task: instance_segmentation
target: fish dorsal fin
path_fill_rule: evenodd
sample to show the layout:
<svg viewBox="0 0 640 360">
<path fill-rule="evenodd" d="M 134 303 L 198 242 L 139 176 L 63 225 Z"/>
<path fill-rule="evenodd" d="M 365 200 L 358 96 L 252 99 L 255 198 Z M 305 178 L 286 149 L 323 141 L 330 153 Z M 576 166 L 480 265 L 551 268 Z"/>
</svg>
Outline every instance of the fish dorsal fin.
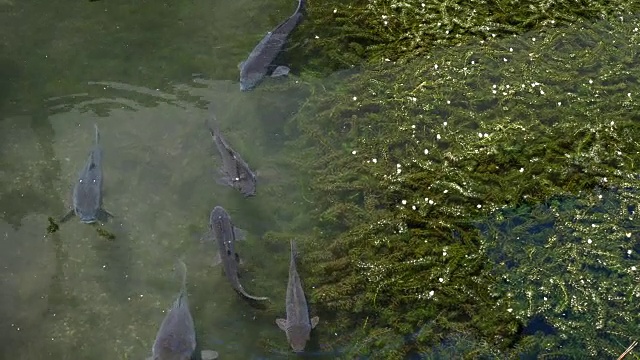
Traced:
<svg viewBox="0 0 640 360">
<path fill-rule="evenodd" d="M 247 231 L 243 229 L 233 226 L 234 237 L 236 241 L 241 241 L 246 240 L 247 235 Z"/>
<path fill-rule="evenodd" d="M 212 263 L 213 266 L 217 266 L 217 265 L 221 264 L 222 260 L 220 252 L 218 251 L 216 254 Z"/>
<path fill-rule="evenodd" d="M 91 161 L 89 165 L 89 170 L 91 170 L 95 169 L 96 165 L 94 161 Z"/>
</svg>

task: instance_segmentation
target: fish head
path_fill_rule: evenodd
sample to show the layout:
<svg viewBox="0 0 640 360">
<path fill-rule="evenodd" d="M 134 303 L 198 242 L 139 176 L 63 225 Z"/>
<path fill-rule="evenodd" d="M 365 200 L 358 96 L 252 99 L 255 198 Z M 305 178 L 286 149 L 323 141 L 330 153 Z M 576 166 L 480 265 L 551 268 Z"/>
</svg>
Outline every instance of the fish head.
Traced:
<svg viewBox="0 0 640 360">
<path fill-rule="evenodd" d="M 307 341 L 310 339 L 310 328 L 303 326 L 293 326 L 288 329 L 287 333 L 289 342 L 291 347 L 294 352 L 303 352 L 306 346 Z"/>
<path fill-rule="evenodd" d="M 79 179 L 74 189 L 73 197 L 74 211 L 82 223 L 86 223 L 89 224 L 97 221 L 101 206 L 101 192 L 100 185 L 97 179 L 92 178 L 88 176 L 84 176 Z"/>
<path fill-rule="evenodd" d="M 98 220 L 97 215 L 98 211 L 95 209 L 85 209 L 75 206 L 74 210 L 76 214 L 82 223 L 89 224 L 95 223 Z"/>
<path fill-rule="evenodd" d="M 97 218 L 94 216 L 81 216 L 80 219 L 81 222 L 87 224 L 92 224 L 96 222 L 97 222 Z"/>
<path fill-rule="evenodd" d="M 227 222 L 230 222 L 230 218 L 228 214 L 225 209 L 220 206 L 216 206 L 210 213 L 210 224 L 209 222 L 210 229 L 215 230 L 220 227 Z"/>
<path fill-rule="evenodd" d="M 224 256 L 230 256 L 233 252 L 233 246 L 234 236 L 233 225 L 227 212 L 221 206 L 216 206 L 212 211 L 210 215 L 209 227 L 211 233 L 218 244 L 221 258 L 224 260 Z"/>
<path fill-rule="evenodd" d="M 249 91 L 256 87 L 263 77 L 263 74 L 252 72 L 254 73 L 251 72 L 247 73 L 241 73 L 240 82 L 240 90 L 244 92 Z"/>
</svg>

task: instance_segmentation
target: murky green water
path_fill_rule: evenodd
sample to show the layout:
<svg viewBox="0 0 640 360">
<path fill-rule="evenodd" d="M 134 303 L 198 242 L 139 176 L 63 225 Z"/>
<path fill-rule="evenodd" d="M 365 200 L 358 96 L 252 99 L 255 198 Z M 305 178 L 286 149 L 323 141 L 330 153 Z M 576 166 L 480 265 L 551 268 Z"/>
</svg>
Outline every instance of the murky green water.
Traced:
<svg viewBox="0 0 640 360">
<path fill-rule="evenodd" d="M 281 161 L 282 123 L 306 96 L 305 89 L 293 79 L 271 82 L 271 90 L 239 93 L 237 65 L 268 30 L 291 12 L 296 5 L 286 0 L 271 5 L 248 2 L 169 2 L 68 1 L 55 3 L 21 2 L 0 5 L 0 242 L 0 313 L 1 359 L 146 359 L 159 326 L 180 285 L 173 268 L 178 257 L 184 259 L 189 269 L 188 286 L 200 347 L 217 350 L 225 358 L 277 357 L 289 351 L 283 334 L 274 322 L 284 314 L 284 295 L 287 283 L 288 243 L 274 243 L 262 238 L 267 230 L 276 230 L 297 210 L 295 169 L 290 169 Z M 98 235 L 95 226 L 83 225 L 75 217 L 53 234 L 46 235 L 47 217 L 63 215 L 69 207 L 72 186 L 93 142 L 93 123 L 99 125 L 104 153 L 104 207 L 116 216 L 101 227 L 117 236 L 112 241 Z M 255 308 L 240 299 L 226 281 L 219 267 L 213 267 L 214 244 L 199 240 L 207 228 L 209 212 L 216 205 L 226 207 L 237 226 L 249 231 L 247 242 L 238 245 L 246 265 L 241 280 L 250 293 L 274 299 L 265 309 Z M 248 199 L 215 182 L 219 161 L 205 123 L 208 102 L 214 102 L 222 130 L 230 143 L 260 175 L 257 197 Z"/>
<path fill-rule="evenodd" d="M 53 3 L 0 1 L 0 297 L 0 359 L 142 359 L 148 356 L 158 328 L 180 285 L 173 268 L 179 257 L 189 266 L 188 289 L 200 348 L 218 350 L 222 359 L 287 358 L 291 353 L 274 319 L 283 316 L 291 231 L 309 246 L 300 266 L 313 310 L 322 317 L 309 348 L 310 356 L 332 358 L 331 349 L 386 359 L 408 353 L 417 358 L 453 358 L 463 353 L 490 354 L 540 354 L 618 354 L 635 338 L 638 295 L 637 140 L 637 18 L 612 23 L 602 22 L 565 30 L 548 28 L 516 37 L 474 42 L 455 49 L 438 50 L 414 61 L 366 70 L 345 82 L 348 73 L 321 80 L 305 78 L 271 79 L 250 93 L 239 92 L 237 67 L 263 35 L 295 8 L 291 1 L 184 2 L 69 1 Z M 93 142 L 93 124 L 99 125 L 104 153 L 104 207 L 116 216 L 100 226 L 85 225 L 73 218 L 52 235 L 46 232 L 47 218 L 61 216 L 69 209 L 71 188 Z M 200 240 L 207 228 L 208 214 L 216 204 L 227 208 L 236 225 L 248 231 L 248 240 L 237 245 L 246 265 L 240 279 L 249 293 L 273 299 L 263 308 L 252 307 L 234 293 L 214 261 L 214 244 Z M 258 197 L 248 199 L 215 181 L 219 160 L 204 122 L 212 101 L 226 138 L 259 174 Z M 98 227 L 116 235 L 114 240 L 99 235 Z"/>
</svg>

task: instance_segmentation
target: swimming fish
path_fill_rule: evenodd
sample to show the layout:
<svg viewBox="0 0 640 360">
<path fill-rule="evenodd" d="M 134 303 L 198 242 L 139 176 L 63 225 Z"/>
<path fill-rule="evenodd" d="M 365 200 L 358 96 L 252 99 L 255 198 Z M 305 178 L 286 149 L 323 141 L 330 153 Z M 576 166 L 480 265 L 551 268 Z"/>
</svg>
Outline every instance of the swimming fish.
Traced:
<svg viewBox="0 0 640 360">
<path fill-rule="evenodd" d="M 66 221 L 74 215 L 78 216 L 81 222 L 89 224 L 96 222 L 99 218 L 103 218 L 107 216 L 112 216 L 110 213 L 102 208 L 102 185 L 103 181 L 102 164 L 102 150 L 100 146 L 100 134 L 97 125 L 94 125 L 95 129 L 95 143 L 90 152 L 84 167 L 79 174 L 73 190 L 73 208 L 64 216 L 60 219 L 60 223 Z"/>
<path fill-rule="evenodd" d="M 255 173 L 250 169 L 248 165 L 236 151 L 234 151 L 222 136 L 217 126 L 217 120 L 213 114 L 213 125 L 209 121 L 207 125 L 222 160 L 222 165 L 219 170 L 223 175 L 219 182 L 237 189 L 246 197 L 255 196 L 256 192 L 257 179 Z"/>
<path fill-rule="evenodd" d="M 152 349 L 152 357 L 147 360 L 167 360 L 171 359 L 180 360 L 189 360 L 196 348 L 196 340 L 194 323 L 189 308 L 186 286 L 187 268 L 183 261 L 179 261 L 179 265 L 182 273 L 182 284 L 180 292 L 162 322 L 155 339 Z M 202 352 L 210 360 L 217 358 L 217 351 L 206 350 Z"/>
<path fill-rule="evenodd" d="M 217 206 L 210 212 L 210 223 L 209 225 L 211 234 L 217 243 L 219 251 L 215 261 L 216 264 L 222 263 L 225 274 L 232 286 L 236 291 L 247 299 L 261 301 L 269 299 L 266 297 L 259 297 L 248 294 L 239 282 L 238 273 L 238 265 L 240 258 L 235 249 L 236 235 L 236 230 L 227 212 L 221 206 Z"/>
<path fill-rule="evenodd" d="M 289 35 L 301 20 L 303 16 L 302 12 L 306 4 L 306 0 L 299 0 L 298 7 L 292 15 L 280 24 L 272 31 L 267 33 L 259 43 L 253 49 L 246 60 L 242 61 L 238 66 L 240 71 L 240 87 L 241 91 L 248 91 L 256 87 L 262 80 L 272 67 L 272 63 L 281 51 Z M 288 69 L 281 67 L 275 74 L 282 75 L 288 73 Z"/>
<path fill-rule="evenodd" d="M 279 318 L 275 321 L 279 328 L 285 332 L 289 343 L 294 352 L 303 352 L 307 342 L 310 338 L 310 331 L 315 328 L 319 321 L 319 317 L 316 316 L 310 319 L 308 307 L 298 272 L 297 272 L 295 259 L 297 255 L 295 248 L 295 242 L 291 239 L 291 254 L 288 283 L 286 297 L 286 319 Z"/>
</svg>

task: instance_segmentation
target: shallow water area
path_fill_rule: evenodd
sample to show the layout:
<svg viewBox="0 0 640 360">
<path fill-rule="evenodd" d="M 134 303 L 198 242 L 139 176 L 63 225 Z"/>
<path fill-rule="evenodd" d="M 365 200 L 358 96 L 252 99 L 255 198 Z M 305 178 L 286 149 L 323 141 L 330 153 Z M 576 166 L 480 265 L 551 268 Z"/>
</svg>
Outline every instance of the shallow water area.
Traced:
<svg viewBox="0 0 640 360">
<path fill-rule="evenodd" d="M 302 253 L 298 266 L 312 313 L 321 317 L 303 358 L 456 358 L 470 353 L 491 358 L 552 356 L 574 358 L 618 356 L 635 338 L 639 273 L 637 143 L 639 18 L 626 15 L 603 20 L 576 19 L 574 24 L 543 22 L 535 30 L 515 35 L 470 36 L 458 46 L 440 46 L 412 59 L 375 61 L 320 79 L 295 71 L 285 78 L 267 79 L 252 92 L 239 92 L 237 65 L 269 29 L 289 15 L 293 4 L 247 2 L 131 3 L 107 0 L 50 4 L 0 2 L 0 282 L 4 290 L 0 296 L 0 359 L 143 359 L 149 356 L 158 327 L 181 286 L 174 267 L 180 258 L 188 267 L 187 287 L 200 349 L 214 349 L 222 358 L 276 359 L 294 357 L 274 319 L 284 317 L 290 239 L 295 239 Z M 94 124 L 100 127 L 104 174 L 104 208 L 115 217 L 88 226 L 73 218 L 48 234 L 48 217 L 57 219 L 70 208 L 72 187 L 94 141 Z M 269 297 L 272 301 L 252 306 L 235 294 L 214 261 L 216 246 L 205 238 L 210 210 L 221 204 L 248 238 L 236 245 L 243 263 L 240 280 L 249 294 Z M 226 140 L 258 174 L 257 196 L 249 198 L 218 182 L 220 160 L 205 124 L 212 106 Z M 291 45 L 296 50 L 324 37 L 311 26 L 309 39 Z M 293 50 L 288 56 L 310 56 L 308 52 Z"/>
<path fill-rule="evenodd" d="M 273 250 L 259 240 L 265 231 L 272 228 L 279 214 L 269 211 L 271 198 L 279 192 L 280 176 L 287 178 L 286 169 L 279 167 L 275 178 L 264 184 L 258 183 L 258 197 L 246 199 L 232 189 L 216 183 L 218 159 L 204 122 L 209 110 L 197 106 L 209 99 L 220 99 L 217 114 L 222 129 L 228 128 L 227 136 L 253 167 L 266 169 L 277 154 L 278 137 L 263 133 L 254 120 L 266 114 L 237 96 L 236 85 L 230 82 L 205 82 L 201 80 L 194 86 L 176 86 L 175 95 L 120 83 L 97 82 L 86 85 L 90 93 L 104 93 L 103 97 L 81 94 L 50 99 L 51 142 L 43 147 L 29 131 L 27 118 L 6 118 L 1 122 L 20 143 L 3 142 L 3 161 L 14 166 L 25 181 L 5 185 L 4 190 L 30 195 L 16 203 L 27 208 L 23 217 L 6 216 L 16 221 L 13 228 L 6 223 L 6 253 L 12 256 L 6 264 L 6 289 L 21 293 L 27 299 L 16 304 L 10 296 L 4 305 L 15 309 L 7 314 L 6 323 L 11 323 L 17 338 L 30 343 L 28 359 L 39 354 L 64 358 L 73 347 L 75 356 L 100 359 L 143 357 L 149 349 L 165 310 L 171 303 L 179 288 L 179 280 L 172 274 L 176 258 L 183 258 L 189 269 L 188 283 L 193 316 L 197 324 L 200 347 L 244 357 L 261 350 L 257 337 L 284 337 L 274 324 L 275 314 L 284 310 L 283 301 L 287 261 L 274 265 L 272 259 L 259 256 Z M 93 226 L 80 223 L 76 217 L 61 225 L 57 233 L 46 235 L 46 217 L 63 214 L 70 204 L 71 188 L 93 142 L 93 123 L 99 126 L 103 153 L 104 187 L 104 208 L 113 214 L 113 218 Z M 248 232 L 248 240 L 237 245 L 247 267 L 241 279 L 248 291 L 275 299 L 266 311 L 252 308 L 233 292 L 218 267 L 211 266 L 216 251 L 214 243 L 202 239 L 207 229 L 209 210 L 219 204 L 227 208 L 237 226 Z M 23 349 L 15 346 L 5 356 L 22 359 Z M 96 226 L 114 235 L 114 239 L 102 238 L 96 231 Z M 52 153 L 18 151 L 23 147 L 31 149 L 48 148 Z M 49 174 L 33 173 L 40 163 Z M 240 141 L 244 135 L 252 138 L 250 142 Z M 188 92 L 188 101 L 179 98 Z"/>
<path fill-rule="evenodd" d="M 288 244 L 263 239 L 266 231 L 279 231 L 279 223 L 293 216 L 300 201 L 295 176 L 282 160 L 283 123 L 307 95 L 303 83 L 292 77 L 267 81 L 252 93 L 240 93 L 235 64 L 248 54 L 263 33 L 253 30 L 258 23 L 267 30 L 277 18 L 288 11 L 288 4 L 247 28 L 247 19 L 234 19 L 243 2 L 226 5 L 204 2 L 184 4 L 134 4 L 113 2 L 65 2 L 54 5 L 27 1 L 0 4 L 0 163 L 0 283 L 4 289 L 0 297 L 0 332 L 3 336 L 0 357 L 15 359 L 146 359 L 161 322 L 179 290 L 180 282 L 174 271 L 177 258 L 183 259 L 188 267 L 187 287 L 200 348 L 216 350 L 224 358 L 281 358 L 289 352 L 285 337 L 274 321 L 283 314 L 288 264 Z M 58 231 L 47 234 L 48 217 L 57 219 L 70 209 L 72 188 L 94 142 L 94 123 L 100 130 L 104 172 L 103 207 L 114 217 L 91 225 L 82 224 L 76 216 L 59 225 Z M 249 293 L 273 299 L 263 307 L 250 306 L 233 291 L 219 268 L 212 265 L 216 246 L 205 238 L 210 210 L 218 204 L 226 208 L 236 225 L 249 234 L 237 247 L 244 264 L 240 280 Z M 204 122 L 210 117 L 208 106 L 212 104 L 225 138 L 259 174 L 257 197 L 245 198 L 232 188 L 218 184 L 220 160 Z"/>
</svg>

